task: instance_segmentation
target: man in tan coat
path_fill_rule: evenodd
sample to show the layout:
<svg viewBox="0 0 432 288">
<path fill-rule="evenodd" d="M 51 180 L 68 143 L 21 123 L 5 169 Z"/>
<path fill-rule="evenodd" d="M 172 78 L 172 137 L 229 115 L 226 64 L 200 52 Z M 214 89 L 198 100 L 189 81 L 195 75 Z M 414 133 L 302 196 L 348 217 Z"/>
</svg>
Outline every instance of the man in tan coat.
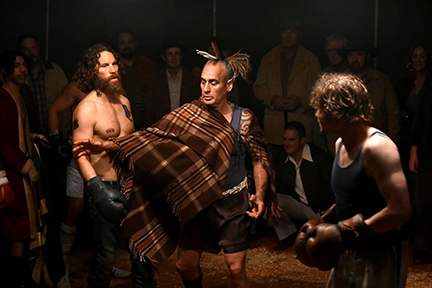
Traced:
<svg viewBox="0 0 432 288">
<path fill-rule="evenodd" d="M 309 93 L 321 70 L 317 57 L 300 44 L 302 35 L 300 22 L 293 19 L 283 23 L 281 27 L 281 44 L 275 47 L 263 57 L 254 86 L 254 90 L 255 96 L 265 105 L 264 126 L 264 130 L 266 139 L 270 144 L 282 146 L 282 137 L 284 129 L 284 124 L 288 121 L 299 121 L 305 126 L 308 137 L 307 142 L 314 142 L 315 145 L 325 148 L 325 142 L 321 137 L 317 128 L 317 122 L 312 108 L 309 104 Z"/>
</svg>

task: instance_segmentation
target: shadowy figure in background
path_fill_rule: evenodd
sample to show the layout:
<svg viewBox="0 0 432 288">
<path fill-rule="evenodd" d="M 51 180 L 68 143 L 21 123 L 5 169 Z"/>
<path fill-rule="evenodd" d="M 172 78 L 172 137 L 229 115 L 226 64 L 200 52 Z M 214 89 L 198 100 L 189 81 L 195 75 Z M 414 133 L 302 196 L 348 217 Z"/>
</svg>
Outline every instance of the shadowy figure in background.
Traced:
<svg viewBox="0 0 432 288">
<path fill-rule="evenodd" d="M 60 244 L 63 256 L 65 267 L 65 274 L 57 284 L 57 288 L 69 288 L 71 287 L 69 279 L 69 260 L 72 246 L 76 233 L 78 222 L 84 210 L 84 198 L 83 200 L 84 184 L 82 179 L 75 167 L 74 162 L 72 157 L 70 157 L 66 173 L 66 196 L 68 197 L 67 204 L 67 211 L 65 216 L 60 224 Z M 74 109 L 77 104 L 87 95 L 79 89 L 78 89 L 76 81 L 71 81 L 56 98 L 54 102 L 51 106 L 48 112 L 49 120 L 48 125 L 51 132 L 59 129 L 59 117 L 66 109 Z M 64 143 L 65 139 L 59 138 L 63 143 L 64 147 L 63 149 L 71 149 L 71 139 L 69 143 Z M 70 119 L 70 123 L 72 123 L 72 119 Z"/>
<path fill-rule="evenodd" d="M 428 45 L 422 44 L 416 44 L 409 50 L 407 62 L 403 77 L 399 79 L 396 85 L 396 95 L 397 93 L 400 109 L 401 135 L 399 145 L 398 144 L 401 157 L 402 166 L 406 175 L 412 199 L 417 180 L 415 174 L 411 172 L 409 168 L 409 161 L 411 144 L 410 141 L 415 114 L 421 95 L 429 91 L 428 87 L 432 86 L 432 66 L 431 51 Z"/>
<path fill-rule="evenodd" d="M 199 98 L 201 93 L 199 88 L 200 78 L 196 75 L 190 72 L 182 66 L 182 62 L 184 55 L 184 46 L 174 38 L 166 38 L 163 42 L 159 53 L 165 64 L 165 68 L 160 71 L 156 74 L 152 75 L 149 86 L 148 93 L 152 108 L 149 115 L 153 115 L 146 122 L 149 126 L 161 118 L 166 114 L 186 103 L 188 103 Z"/>
<path fill-rule="evenodd" d="M 432 203 L 432 156 L 431 152 L 432 134 L 432 88 L 429 79 L 424 81 L 421 89 L 418 95 L 420 97 L 414 119 L 412 130 L 410 155 L 409 164 L 410 171 L 417 173 L 417 186 L 414 192 L 414 196 L 416 223 L 416 228 L 414 237 L 413 254 L 415 264 L 423 264 L 432 262 L 432 211 L 431 207 Z M 424 59 L 417 62 L 415 66 L 424 66 L 426 61 Z M 415 85 L 413 89 L 419 88 Z M 425 51 L 419 49 L 416 51 Z"/>
<path fill-rule="evenodd" d="M 256 80 L 253 86 L 255 95 L 262 102 L 265 107 L 264 124 L 264 130 L 267 140 L 271 145 L 272 150 L 274 145 L 281 147 L 283 145 L 281 136 L 284 130 L 284 124 L 289 121 L 298 121 L 305 125 L 307 141 L 321 148 L 325 149 L 326 145 L 324 137 L 320 135 L 317 122 L 312 108 L 309 104 L 309 95 L 312 87 L 321 71 L 321 68 L 317 57 L 300 44 L 302 36 L 301 22 L 296 19 L 291 19 L 282 23 L 280 32 L 281 38 L 281 44 L 275 47 L 263 57 L 258 72 Z"/>
<path fill-rule="evenodd" d="M 348 62 L 346 57 L 343 57 L 338 54 L 337 50 L 346 48 L 348 41 L 346 37 L 342 35 L 333 34 L 329 36 L 326 40 L 325 46 L 325 50 L 329 60 L 331 63 L 330 65 L 323 69 L 323 72 L 342 73 L 346 71 L 349 67 Z"/>
<path fill-rule="evenodd" d="M 49 61 L 44 61 L 40 56 L 40 48 L 37 39 L 33 36 L 29 34 L 25 34 L 20 37 L 18 41 L 19 49 L 31 60 L 28 64 L 29 72 L 26 80 L 32 91 L 36 104 L 39 117 L 40 130 L 44 135 L 48 136 L 48 110 L 57 96 L 68 83 L 67 78 L 61 67 L 54 63 Z M 64 138 L 70 134 L 70 129 L 71 109 L 68 109 L 63 112 L 59 119 L 59 130 Z"/>
<path fill-rule="evenodd" d="M 20 37 L 18 43 L 20 50 L 29 58 L 28 69 L 29 69 L 26 81 L 31 89 L 36 107 L 37 114 L 39 119 L 40 131 L 49 141 L 49 146 L 45 146 L 40 149 L 43 161 L 46 167 L 48 184 L 47 191 L 49 208 L 53 215 L 59 217 L 63 214 L 64 192 L 66 188 L 66 169 L 71 157 L 71 147 L 67 142 L 67 138 L 71 132 L 71 127 L 70 123 L 72 108 L 68 108 L 59 115 L 57 129 L 49 130 L 48 123 L 49 119 L 48 112 L 50 107 L 57 97 L 68 83 L 67 77 L 61 67 L 55 63 L 42 59 L 41 50 L 37 39 L 31 35 L 27 34 Z"/>
<path fill-rule="evenodd" d="M 373 113 L 373 119 L 371 125 L 385 133 L 386 133 L 397 145 L 400 137 L 399 108 L 397 97 L 394 89 L 389 77 L 383 73 L 373 69 L 368 66 L 368 60 L 378 55 L 379 51 L 377 48 L 369 46 L 360 41 L 357 42 L 349 42 L 346 48 L 337 50 L 342 57 L 347 57 L 349 65 L 347 72 L 361 79 L 366 87 L 374 108 Z"/>
<path fill-rule="evenodd" d="M 125 90 L 126 94 L 125 96 L 129 99 L 131 106 L 131 112 L 133 116 L 136 130 L 139 130 L 152 124 L 146 121 L 146 115 L 152 112 L 152 108 L 148 99 L 147 92 L 150 82 L 151 84 L 150 76 L 158 72 L 157 66 L 153 61 L 137 53 L 138 43 L 135 36 L 135 32 L 130 28 L 121 28 L 116 34 L 117 48 L 124 67 L 122 69 L 122 86 Z"/>
<path fill-rule="evenodd" d="M 7 272 L 1 275 L 6 278 L 1 282 L 8 287 L 35 287 L 32 279 L 28 261 L 30 245 L 36 248 L 45 241 L 44 237 L 41 233 L 41 226 L 42 214 L 48 212 L 38 205 L 45 201 L 37 192 L 39 173 L 35 165 L 36 155 L 30 133 L 27 114 L 24 102 L 20 95 L 20 89 L 27 77 L 27 67 L 24 54 L 18 51 L 6 51 L 0 57 L 0 65 L 4 82 L 0 91 L 0 185 L 0 226 L 1 238 L 7 241 L 10 246 L 9 251 L 9 260 Z"/>
</svg>

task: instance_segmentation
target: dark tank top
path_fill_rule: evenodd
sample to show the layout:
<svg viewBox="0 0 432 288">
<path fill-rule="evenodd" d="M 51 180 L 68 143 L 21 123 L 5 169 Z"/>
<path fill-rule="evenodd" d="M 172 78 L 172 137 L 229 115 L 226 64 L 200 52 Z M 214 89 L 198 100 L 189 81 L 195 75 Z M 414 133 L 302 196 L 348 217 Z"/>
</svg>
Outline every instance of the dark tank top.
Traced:
<svg viewBox="0 0 432 288">
<path fill-rule="evenodd" d="M 347 167 L 340 167 L 339 163 L 340 151 L 343 143 L 341 143 L 337 150 L 336 156 L 334 160 L 332 174 L 332 187 L 335 194 L 335 201 L 338 220 L 344 220 L 354 216 L 359 213 L 363 215 L 365 219 L 369 218 L 381 210 L 386 206 L 386 203 L 380 192 L 374 179 L 366 173 L 363 163 L 363 146 L 361 149 L 355 160 Z M 372 137 L 376 134 L 386 135 L 380 131 L 376 131 L 369 137 Z"/>
<path fill-rule="evenodd" d="M 247 175 L 245 163 L 246 157 L 246 148 L 243 140 L 240 134 L 240 128 L 241 120 L 242 108 L 237 105 L 234 105 L 231 121 L 231 125 L 235 133 L 233 149 L 230 160 L 225 190 L 229 189 L 239 184 Z"/>
<path fill-rule="evenodd" d="M 386 207 L 386 203 L 380 192 L 374 179 L 366 173 L 363 163 L 363 146 L 355 159 L 348 167 L 340 167 L 339 163 L 340 151 L 342 146 L 341 142 L 337 150 L 333 165 L 332 180 L 332 187 L 335 194 L 336 212 L 338 221 L 349 219 L 357 214 L 362 214 L 364 219 L 367 219 Z M 355 249 L 357 250 L 368 249 L 374 249 L 392 245 L 401 241 L 405 238 L 404 234 L 399 228 L 388 232 L 380 234 L 375 234 L 367 241 Z M 377 134 L 382 135 L 388 138 L 388 136 L 380 131 L 376 131 L 369 137 L 372 137 Z"/>
</svg>

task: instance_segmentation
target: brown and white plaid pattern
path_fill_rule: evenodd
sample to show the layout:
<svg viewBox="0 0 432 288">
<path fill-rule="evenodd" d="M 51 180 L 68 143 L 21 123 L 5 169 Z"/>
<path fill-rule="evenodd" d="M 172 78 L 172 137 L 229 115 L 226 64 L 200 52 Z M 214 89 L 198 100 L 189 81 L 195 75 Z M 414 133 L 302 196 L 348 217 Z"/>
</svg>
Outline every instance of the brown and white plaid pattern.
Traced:
<svg viewBox="0 0 432 288">
<path fill-rule="evenodd" d="M 231 153 L 234 141 L 234 132 L 231 126 L 220 113 L 213 109 L 208 108 L 199 101 L 186 104 L 168 114 L 150 128 L 122 137 L 116 140 L 120 147 L 119 158 L 124 165 L 120 177 L 123 192 L 128 199 L 128 214 L 124 221 L 125 230 L 130 236 L 130 247 L 137 257 L 146 257 L 154 261 L 160 261 L 165 259 L 173 253 L 176 247 L 176 237 L 179 225 L 186 222 L 195 216 L 198 212 L 212 204 L 215 200 L 221 197 L 224 189 Z M 266 150 L 263 134 L 256 120 L 252 122 L 248 135 L 243 135 L 251 160 L 262 162 L 271 179 L 265 202 L 274 201 L 274 178 Z M 150 175 L 162 187 L 163 191 L 147 191 L 141 185 L 140 179 L 143 174 Z"/>
</svg>

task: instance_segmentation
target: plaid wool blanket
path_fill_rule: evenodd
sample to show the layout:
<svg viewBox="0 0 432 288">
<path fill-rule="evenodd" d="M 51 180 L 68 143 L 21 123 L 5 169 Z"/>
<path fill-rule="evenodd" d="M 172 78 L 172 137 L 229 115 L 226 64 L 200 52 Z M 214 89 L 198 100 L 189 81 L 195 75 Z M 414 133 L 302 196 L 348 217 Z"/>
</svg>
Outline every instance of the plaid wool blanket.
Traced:
<svg viewBox="0 0 432 288">
<path fill-rule="evenodd" d="M 221 197 L 224 188 L 234 141 L 234 132 L 232 127 L 219 112 L 204 105 L 199 100 L 184 105 L 166 115 L 151 127 L 119 138 L 115 142 L 121 147 L 118 157 L 120 165 L 119 176 L 123 194 L 128 198 L 128 214 L 123 222 L 125 234 L 130 237 L 130 248 L 136 258 L 147 258 L 154 262 L 162 261 L 169 257 L 176 249 L 179 227 Z M 248 133 L 242 134 L 251 161 L 261 161 L 269 176 L 269 184 L 266 193 L 266 206 L 275 200 L 274 177 L 266 147 L 263 133 L 257 122 L 257 118 L 253 117 Z M 148 184 L 153 182 L 157 185 Z"/>
</svg>

